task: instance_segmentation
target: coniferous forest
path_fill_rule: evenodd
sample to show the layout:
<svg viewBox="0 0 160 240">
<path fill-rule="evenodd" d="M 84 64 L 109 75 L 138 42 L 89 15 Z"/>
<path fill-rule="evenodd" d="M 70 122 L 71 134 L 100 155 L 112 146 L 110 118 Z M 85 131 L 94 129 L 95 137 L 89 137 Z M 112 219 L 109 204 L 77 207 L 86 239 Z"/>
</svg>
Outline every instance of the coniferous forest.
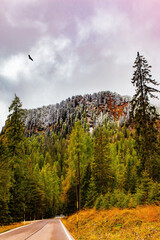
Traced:
<svg viewBox="0 0 160 240">
<path fill-rule="evenodd" d="M 90 125 L 87 121 L 87 115 L 84 110 L 82 114 L 79 112 L 76 118 L 68 120 L 68 125 L 60 119 L 55 128 L 50 131 L 33 131 L 30 135 L 24 122 L 25 111 L 22 106 L 21 100 L 16 94 L 9 108 L 9 114 L 0 136 L 0 224 L 6 224 L 23 220 L 25 216 L 25 220 L 48 218 L 53 217 L 58 214 L 73 214 L 78 209 L 94 207 L 108 209 L 112 207 L 129 208 L 144 204 L 158 204 L 160 200 L 160 168 L 159 115 L 155 108 L 150 102 L 151 98 L 157 98 L 159 91 L 157 88 L 158 84 L 151 76 L 151 66 L 149 66 L 145 58 L 137 53 L 137 57 L 134 64 L 134 70 L 133 77 L 131 82 L 135 88 L 135 94 L 129 104 L 129 117 L 122 121 L 117 121 L 114 119 L 106 118 L 98 124 L 90 132 Z"/>
</svg>

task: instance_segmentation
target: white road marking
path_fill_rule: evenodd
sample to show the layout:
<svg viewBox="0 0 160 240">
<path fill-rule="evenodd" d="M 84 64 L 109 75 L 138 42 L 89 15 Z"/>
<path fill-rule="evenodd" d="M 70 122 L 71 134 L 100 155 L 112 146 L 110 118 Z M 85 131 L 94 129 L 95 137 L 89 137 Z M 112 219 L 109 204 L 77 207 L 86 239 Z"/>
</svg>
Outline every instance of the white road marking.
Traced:
<svg viewBox="0 0 160 240">
<path fill-rule="evenodd" d="M 63 228 L 69 240 L 74 240 L 74 239 L 70 234 L 64 225 L 61 220 L 58 221 L 60 221 Z"/>
</svg>

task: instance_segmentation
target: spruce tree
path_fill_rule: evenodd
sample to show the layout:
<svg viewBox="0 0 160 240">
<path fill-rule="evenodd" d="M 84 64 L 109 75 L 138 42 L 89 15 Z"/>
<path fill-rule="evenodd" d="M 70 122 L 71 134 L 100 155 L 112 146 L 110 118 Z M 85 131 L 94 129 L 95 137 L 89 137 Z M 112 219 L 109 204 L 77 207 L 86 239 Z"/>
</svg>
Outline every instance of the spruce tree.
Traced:
<svg viewBox="0 0 160 240">
<path fill-rule="evenodd" d="M 25 184 L 24 185 L 25 177 L 25 169 L 24 160 L 25 162 L 24 153 L 24 148 L 23 148 L 25 136 L 24 135 L 24 124 L 22 120 L 22 113 L 23 115 L 22 104 L 19 99 L 15 94 L 15 97 L 11 104 L 9 108 L 10 113 L 7 119 L 4 131 L 3 138 L 4 142 L 5 142 L 8 149 L 8 153 L 9 163 L 11 169 L 12 175 L 11 181 L 10 196 L 9 209 L 13 218 L 13 221 L 18 221 L 23 219 L 24 210 L 25 206 L 25 188 L 24 190 Z"/>
<path fill-rule="evenodd" d="M 97 198 L 98 198 L 99 194 L 98 192 L 96 183 L 94 178 L 92 174 L 90 181 L 87 193 L 87 196 L 85 205 L 88 207 L 93 207 L 95 203 Z"/>
<path fill-rule="evenodd" d="M 149 66 L 147 62 L 143 56 L 140 55 L 138 51 L 136 60 L 134 65 L 135 71 L 133 75 L 132 82 L 136 89 L 136 93 L 133 97 L 131 104 L 131 118 L 134 122 L 136 131 L 135 132 L 135 143 L 136 141 L 135 147 L 137 151 L 138 156 L 141 161 L 141 167 L 140 172 L 144 170 L 152 171 L 151 170 L 154 164 L 153 157 L 154 153 L 156 155 L 158 151 L 158 143 L 157 138 L 158 132 L 155 126 L 156 122 L 158 118 L 158 114 L 156 112 L 156 108 L 149 103 L 149 98 L 158 98 L 154 94 L 160 92 L 156 88 L 149 86 L 152 85 L 157 86 L 159 85 L 156 81 L 152 79 L 152 74 L 151 76 L 150 71 L 151 66 Z M 151 175 L 155 175 L 152 172 Z"/>
<path fill-rule="evenodd" d="M 9 199 L 10 195 L 9 191 L 11 182 L 11 172 L 9 166 L 9 160 L 6 153 L 7 153 L 7 151 L 6 147 L 3 142 L 1 138 L 0 140 L 0 225 L 10 223 L 11 220 L 8 207 Z"/>
<path fill-rule="evenodd" d="M 101 194 L 102 194 L 106 193 L 108 189 L 111 185 L 111 183 L 113 179 L 111 175 L 111 170 L 110 163 L 111 159 L 110 158 L 110 154 L 107 142 L 107 140 L 104 135 L 102 131 L 102 129 L 95 140 L 94 153 L 94 157 L 92 165 L 92 172 L 94 181 L 97 188 L 97 192 Z"/>
<path fill-rule="evenodd" d="M 84 176 L 82 180 L 81 193 L 81 199 L 82 197 L 81 202 L 82 209 L 85 205 L 88 197 L 88 191 L 91 179 L 91 172 L 92 174 L 91 169 L 91 164 L 89 163 L 86 168 L 84 172 Z"/>
<path fill-rule="evenodd" d="M 9 151 L 9 154 L 11 158 L 12 159 L 17 156 L 20 156 L 22 151 L 21 151 L 22 149 L 20 145 L 20 144 L 24 139 L 24 124 L 22 120 L 22 116 L 24 111 L 22 108 L 22 104 L 20 101 L 19 97 L 16 96 L 16 93 L 15 96 L 15 97 L 12 103 L 9 108 L 9 111 L 10 113 L 7 119 L 4 131 L 4 136 L 6 139 L 7 146 Z M 14 167 L 13 165 L 12 167 Z M 14 163 L 13 164 L 14 166 Z"/>
</svg>

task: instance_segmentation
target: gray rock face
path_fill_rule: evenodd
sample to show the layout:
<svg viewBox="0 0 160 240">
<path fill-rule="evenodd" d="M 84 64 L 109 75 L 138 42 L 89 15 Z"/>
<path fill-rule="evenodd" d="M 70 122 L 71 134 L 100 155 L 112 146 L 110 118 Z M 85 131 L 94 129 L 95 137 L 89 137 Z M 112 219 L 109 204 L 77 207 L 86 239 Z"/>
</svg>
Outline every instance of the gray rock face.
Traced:
<svg viewBox="0 0 160 240">
<path fill-rule="evenodd" d="M 48 129 L 53 130 L 66 128 L 66 132 L 69 132 L 70 127 L 79 119 L 83 122 L 85 121 L 92 127 L 98 124 L 98 125 L 102 123 L 106 118 L 117 120 L 123 123 L 128 116 L 128 112 L 130 97 L 127 96 L 123 97 L 116 93 L 112 93 L 108 91 L 105 91 L 92 94 L 87 94 L 83 96 L 80 95 L 74 96 L 54 105 L 50 105 L 41 107 L 41 108 L 25 110 L 25 114 L 23 120 L 29 132 L 30 131 L 40 131 Z"/>
</svg>

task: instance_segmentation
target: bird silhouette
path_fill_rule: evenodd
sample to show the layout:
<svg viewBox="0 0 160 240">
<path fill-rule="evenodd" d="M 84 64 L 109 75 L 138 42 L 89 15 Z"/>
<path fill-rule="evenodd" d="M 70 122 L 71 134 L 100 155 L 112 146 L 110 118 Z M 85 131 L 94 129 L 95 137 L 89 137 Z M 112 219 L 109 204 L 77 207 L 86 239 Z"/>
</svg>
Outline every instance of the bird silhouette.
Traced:
<svg viewBox="0 0 160 240">
<path fill-rule="evenodd" d="M 31 61 L 33 61 L 33 60 L 29 54 L 28 56 Z"/>
</svg>

